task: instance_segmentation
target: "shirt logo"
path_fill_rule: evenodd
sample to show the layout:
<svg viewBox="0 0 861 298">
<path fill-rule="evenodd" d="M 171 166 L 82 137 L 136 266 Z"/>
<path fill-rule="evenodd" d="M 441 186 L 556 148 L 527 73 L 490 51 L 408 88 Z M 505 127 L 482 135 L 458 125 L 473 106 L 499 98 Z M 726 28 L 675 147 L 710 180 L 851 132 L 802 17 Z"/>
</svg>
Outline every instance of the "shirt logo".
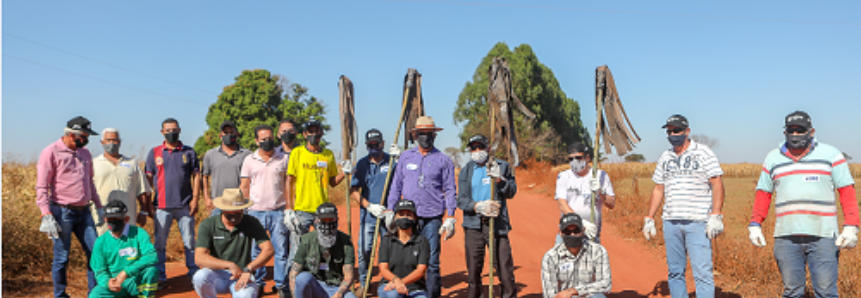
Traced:
<svg viewBox="0 0 861 298">
<path fill-rule="evenodd" d="M 485 185 L 489 185 L 490 183 L 490 178 L 482 178 L 482 184 Z"/>
<path fill-rule="evenodd" d="M 155 161 L 156 165 L 162 165 L 163 163 L 163 159 L 160 155 L 159 157 L 156 157 Z"/>
<path fill-rule="evenodd" d="M 389 166 L 382 166 L 380 170 L 382 174 L 383 173 L 387 173 L 389 170 Z"/>
<path fill-rule="evenodd" d="M 569 271 L 573 270 L 574 267 L 572 263 L 564 263 L 559 265 L 559 271 L 562 272 Z"/>
<path fill-rule="evenodd" d="M 213 239 L 224 239 L 224 236 L 214 236 Z"/>
<path fill-rule="evenodd" d="M 129 168 L 132 166 L 127 163 L 121 163 L 120 166 L 124 167 Z"/>
<path fill-rule="evenodd" d="M 409 163 L 411 164 L 407 164 L 406 168 L 409 170 L 416 170 L 418 166 L 417 164 Z"/>
<path fill-rule="evenodd" d="M 320 168 L 326 168 L 328 164 L 326 161 L 317 161 L 317 167 Z"/>
<path fill-rule="evenodd" d="M 418 251 L 416 250 L 414 250 L 413 253 L 414 256 L 417 256 L 418 255 Z"/>
<path fill-rule="evenodd" d="M 119 250 L 119 253 L 120 257 L 125 257 L 128 259 L 132 259 L 136 258 L 137 254 L 137 252 L 135 248 L 129 247 L 128 248 L 124 248 Z"/>
<path fill-rule="evenodd" d="M 185 164 L 189 161 L 187 161 L 187 157 L 186 155 L 182 155 L 183 161 L 184 165 Z"/>
<path fill-rule="evenodd" d="M 804 179 L 805 182 L 818 182 L 820 181 L 820 177 L 819 176 L 815 176 L 811 175 L 812 176 L 805 176 Z"/>
</svg>

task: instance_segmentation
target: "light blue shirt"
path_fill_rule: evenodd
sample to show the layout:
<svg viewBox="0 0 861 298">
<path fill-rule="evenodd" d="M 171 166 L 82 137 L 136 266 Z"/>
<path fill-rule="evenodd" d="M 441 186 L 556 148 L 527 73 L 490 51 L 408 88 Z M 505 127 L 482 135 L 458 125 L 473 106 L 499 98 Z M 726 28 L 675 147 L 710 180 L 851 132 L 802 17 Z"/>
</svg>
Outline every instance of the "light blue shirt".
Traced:
<svg viewBox="0 0 861 298">
<path fill-rule="evenodd" d="M 480 166 L 476 164 L 474 170 L 471 182 L 472 194 L 472 199 L 477 202 L 485 201 L 490 199 L 491 187 L 490 182 L 491 178 L 487 176 L 486 166 Z"/>
</svg>

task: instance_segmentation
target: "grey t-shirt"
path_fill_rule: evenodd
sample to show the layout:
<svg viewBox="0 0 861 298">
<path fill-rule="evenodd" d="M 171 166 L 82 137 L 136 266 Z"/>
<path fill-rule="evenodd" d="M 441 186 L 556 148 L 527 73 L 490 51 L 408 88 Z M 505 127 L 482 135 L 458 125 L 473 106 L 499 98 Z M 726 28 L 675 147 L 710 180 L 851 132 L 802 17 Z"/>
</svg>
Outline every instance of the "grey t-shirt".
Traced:
<svg viewBox="0 0 861 298">
<path fill-rule="evenodd" d="M 204 157 L 202 167 L 202 175 L 210 176 L 211 198 L 213 199 L 221 196 L 224 189 L 231 188 L 238 188 L 240 185 L 240 172 L 242 164 L 246 156 L 252 153 L 249 149 L 241 148 L 230 155 L 223 151 L 221 145 L 207 151 Z"/>
</svg>

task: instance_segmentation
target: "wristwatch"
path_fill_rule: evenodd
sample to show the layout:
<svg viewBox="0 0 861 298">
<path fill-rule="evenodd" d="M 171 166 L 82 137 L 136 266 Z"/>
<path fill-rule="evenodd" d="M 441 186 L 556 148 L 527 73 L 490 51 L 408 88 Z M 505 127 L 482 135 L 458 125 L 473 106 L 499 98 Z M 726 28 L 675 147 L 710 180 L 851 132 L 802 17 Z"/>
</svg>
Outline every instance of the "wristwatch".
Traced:
<svg viewBox="0 0 861 298">
<path fill-rule="evenodd" d="M 242 271 L 244 273 L 250 273 L 253 271 L 247 267 L 244 267 Z"/>
</svg>

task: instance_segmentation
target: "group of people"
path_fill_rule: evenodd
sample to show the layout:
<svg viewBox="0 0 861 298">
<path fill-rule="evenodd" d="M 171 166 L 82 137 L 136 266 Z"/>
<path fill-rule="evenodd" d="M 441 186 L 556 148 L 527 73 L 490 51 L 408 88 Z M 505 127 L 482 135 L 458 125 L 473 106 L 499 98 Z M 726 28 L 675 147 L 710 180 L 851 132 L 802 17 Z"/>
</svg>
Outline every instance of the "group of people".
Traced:
<svg viewBox="0 0 861 298">
<path fill-rule="evenodd" d="M 119 130 L 108 128 L 101 133 L 104 154 L 93 159 L 86 147 L 89 135 L 98 135 L 85 117 L 70 119 L 61 139 L 44 149 L 38 161 L 37 204 L 43 214 L 40 229 L 54 241 L 52 273 L 55 297 L 66 297 L 66 269 L 73 232 L 89 258 L 88 278 L 91 297 L 151 297 L 166 282 L 165 249 L 173 221 L 177 222 L 185 250 L 186 272 L 201 298 L 230 292 L 236 298 L 262 295 L 267 262 L 274 258 L 273 290 L 281 297 L 312 298 L 350 298 L 365 293 L 377 230 L 384 234 L 378 241 L 379 298 L 437 298 L 441 296 L 440 260 L 441 242 L 455 236 L 455 210 L 462 209 L 469 298 L 480 298 L 485 294 L 481 279 L 487 247 L 493 246 L 492 266 L 497 270 L 503 298 L 517 298 L 510 235 L 512 228 L 507 202 L 518 193 L 513 170 L 506 161 L 490 157 L 488 137 L 477 133 L 467 140 L 470 158 L 456 178 L 452 160 L 433 146 L 439 129 L 429 116 L 420 117 L 411 133 L 419 145 L 403 152 L 393 143 L 386 154 L 383 133 L 373 128 L 364 135 L 369 154 L 355 163 L 344 161 L 338 166 L 331 151 L 322 147 L 323 125 L 314 118 L 300 125 L 285 119 L 277 129 L 263 124 L 254 129 L 257 151 L 239 147 L 237 125 L 227 120 L 220 125 L 221 144 L 206 153 L 199 167 L 197 154 L 179 140 L 180 126 L 174 118 L 162 122 L 163 144 L 150 150 L 144 169 L 119 152 L 121 141 Z M 804 294 L 805 268 L 809 267 L 815 293 L 822 297 L 837 297 L 838 251 L 856 246 L 859 220 L 853 180 L 842 152 L 815 139 L 809 114 L 796 111 L 785 118 L 785 142 L 767 155 L 759 181 L 749 228 L 751 242 L 759 248 L 767 245 L 761 229 L 773 199 L 776 213 L 774 254 L 784 283 L 784 297 L 800 297 Z M 661 206 L 671 297 L 688 297 L 684 271 L 690 256 L 698 297 L 715 297 L 711 240 L 723 232 L 723 172 L 713 150 L 692 140 L 687 118 L 673 114 L 664 125 L 671 147 L 660 156 L 653 177 L 654 187 L 643 229 L 647 241 L 656 236 L 655 216 Z M 602 210 L 615 208 L 616 199 L 609 174 L 590 167 L 594 152 L 584 143 L 572 143 L 567 150 L 570 168 L 558 174 L 555 195 L 561 213 L 555 245 L 541 259 L 541 278 L 544 298 L 603 297 L 612 286 L 607 250 L 601 245 Z M 338 208 L 328 200 L 328 189 L 340 183 L 350 174 L 350 198 L 361 206 L 357 249 L 348 235 L 339 231 Z M 201 191 L 211 216 L 203 220 L 195 232 L 195 220 Z M 839 234 L 834 190 L 838 190 L 844 218 L 843 232 Z M 155 241 L 141 228 L 149 217 L 155 221 Z M 300 147 L 296 143 L 299 128 L 306 142 Z"/>
</svg>

